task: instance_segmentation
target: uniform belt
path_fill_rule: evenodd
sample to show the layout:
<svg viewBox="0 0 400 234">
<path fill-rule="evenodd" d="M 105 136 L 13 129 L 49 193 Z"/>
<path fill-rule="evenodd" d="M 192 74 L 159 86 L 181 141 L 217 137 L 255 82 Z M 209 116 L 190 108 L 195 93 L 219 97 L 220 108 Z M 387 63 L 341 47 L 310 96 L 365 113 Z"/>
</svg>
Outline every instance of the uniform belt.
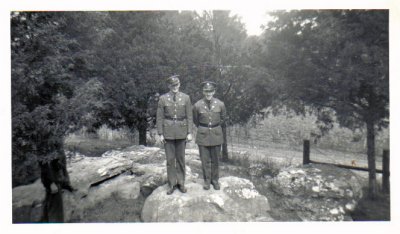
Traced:
<svg viewBox="0 0 400 234">
<path fill-rule="evenodd" d="M 204 127 L 210 128 L 214 128 L 220 126 L 219 122 L 218 124 L 211 125 L 209 124 L 205 124 L 199 123 L 199 126 Z"/>
<path fill-rule="evenodd" d="M 186 119 L 185 117 L 179 118 L 165 117 L 165 119 L 169 120 L 178 121 L 182 121 Z"/>
</svg>

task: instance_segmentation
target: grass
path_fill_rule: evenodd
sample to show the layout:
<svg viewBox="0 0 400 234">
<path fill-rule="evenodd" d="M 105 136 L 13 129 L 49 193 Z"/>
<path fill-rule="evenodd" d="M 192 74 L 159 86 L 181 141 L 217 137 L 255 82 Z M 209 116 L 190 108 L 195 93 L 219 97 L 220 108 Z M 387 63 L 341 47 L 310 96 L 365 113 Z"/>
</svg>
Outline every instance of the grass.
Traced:
<svg viewBox="0 0 400 234">
<path fill-rule="evenodd" d="M 86 156 L 94 157 L 98 157 L 108 150 L 119 149 L 125 148 L 134 144 L 131 140 L 110 140 L 95 138 L 91 138 L 80 136 L 69 136 L 65 141 L 64 145 L 64 149 L 73 152 L 78 152 Z"/>
<path fill-rule="evenodd" d="M 351 215 L 352 215 L 354 221 L 390 221 L 390 195 L 378 192 L 377 196 L 374 200 L 367 195 L 362 198 L 358 203 L 357 206 Z M 368 194 L 368 188 L 364 186 L 363 190 L 363 194 Z"/>
<path fill-rule="evenodd" d="M 360 129 L 355 131 L 345 128 L 340 127 L 337 123 L 334 123 L 334 127 L 327 133 L 323 136 L 315 123 L 316 119 L 315 115 L 297 116 L 295 115 L 289 116 L 285 114 L 278 114 L 275 116 L 269 115 L 264 119 L 259 119 L 255 121 L 249 121 L 249 123 L 244 125 L 236 125 L 232 126 L 227 129 L 228 141 L 234 144 L 245 144 L 254 147 L 263 147 L 267 145 L 274 145 L 272 146 L 282 145 L 287 148 L 291 148 L 300 146 L 301 148 L 304 139 L 309 139 L 314 146 L 321 149 L 330 149 L 338 151 L 357 153 L 366 153 L 366 129 Z M 376 134 L 376 151 L 377 155 L 381 154 L 383 149 L 389 148 L 389 129 L 386 128 Z"/>
</svg>

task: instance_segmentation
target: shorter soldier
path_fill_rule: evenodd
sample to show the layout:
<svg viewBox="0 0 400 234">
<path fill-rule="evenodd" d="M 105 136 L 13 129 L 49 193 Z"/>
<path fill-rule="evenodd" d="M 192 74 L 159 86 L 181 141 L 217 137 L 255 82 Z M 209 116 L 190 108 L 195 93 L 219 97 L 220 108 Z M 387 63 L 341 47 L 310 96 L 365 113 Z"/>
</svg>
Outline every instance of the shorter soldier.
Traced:
<svg viewBox="0 0 400 234">
<path fill-rule="evenodd" d="M 167 162 L 167 173 L 169 188 L 167 192 L 168 195 L 172 194 L 177 187 L 182 193 L 186 193 L 188 191 L 185 187 L 185 154 L 186 140 L 191 141 L 192 139 L 192 105 L 189 96 L 179 91 L 180 83 L 178 76 L 175 75 L 168 78 L 167 81 L 170 92 L 167 93 L 161 96 L 158 103 L 156 120 L 158 133 L 162 142 L 164 143 Z"/>
<path fill-rule="evenodd" d="M 200 100 L 194 105 L 193 112 L 193 116 L 194 124 L 198 127 L 197 131 L 196 142 L 199 148 L 200 158 L 202 163 L 202 167 L 204 182 L 203 188 L 206 190 L 210 190 L 210 184 L 212 184 L 215 190 L 219 190 L 220 186 L 218 182 L 219 176 L 218 160 L 221 153 L 221 146 L 223 142 L 223 136 L 222 127 L 225 123 L 226 110 L 223 102 L 216 98 L 214 98 L 216 83 L 208 81 L 202 83 L 202 86 L 204 98 Z"/>
</svg>

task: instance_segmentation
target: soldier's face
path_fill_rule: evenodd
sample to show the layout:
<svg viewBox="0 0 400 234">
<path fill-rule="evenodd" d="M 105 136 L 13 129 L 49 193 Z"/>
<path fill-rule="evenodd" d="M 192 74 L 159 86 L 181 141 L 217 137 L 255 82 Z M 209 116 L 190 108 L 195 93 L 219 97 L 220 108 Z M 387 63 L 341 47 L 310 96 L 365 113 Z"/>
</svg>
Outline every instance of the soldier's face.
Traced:
<svg viewBox="0 0 400 234">
<path fill-rule="evenodd" d="M 177 93 L 178 92 L 180 87 L 180 83 L 176 84 L 178 85 L 169 85 L 169 88 L 171 92 Z"/>
<path fill-rule="evenodd" d="M 215 91 L 210 91 L 212 92 L 208 91 L 203 91 L 203 93 L 204 97 L 208 100 L 211 100 L 213 96 L 215 93 Z"/>
</svg>

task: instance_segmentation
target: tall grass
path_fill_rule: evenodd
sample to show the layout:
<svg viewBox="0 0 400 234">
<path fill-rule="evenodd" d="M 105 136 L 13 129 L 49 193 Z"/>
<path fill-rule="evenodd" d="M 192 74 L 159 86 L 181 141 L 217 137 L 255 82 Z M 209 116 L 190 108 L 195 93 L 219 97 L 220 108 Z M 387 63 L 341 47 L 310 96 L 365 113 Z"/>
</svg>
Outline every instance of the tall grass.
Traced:
<svg viewBox="0 0 400 234">
<path fill-rule="evenodd" d="M 280 169 L 291 166 L 296 164 L 292 158 L 283 158 L 282 160 L 278 160 L 264 155 L 265 156 L 254 157 L 251 151 L 233 151 L 229 153 L 229 158 L 227 163 L 232 165 L 239 166 L 246 169 L 246 172 L 249 177 L 256 177 L 261 178 L 267 176 L 274 177 L 278 174 Z"/>
<path fill-rule="evenodd" d="M 365 153 L 367 148 L 366 143 L 366 129 L 362 129 L 354 131 L 341 127 L 336 122 L 332 129 L 323 136 L 315 123 L 316 117 L 312 115 L 302 116 L 288 116 L 284 114 L 279 114 L 275 116 L 271 116 L 259 121 L 250 121 L 244 126 L 235 125 L 228 128 L 227 133 L 228 143 L 232 145 L 246 145 L 252 148 L 258 148 L 267 146 L 279 146 L 291 148 L 301 147 L 304 139 L 310 140 L 314 146 L 319 148 L 358 153 Z M 389 149 L 389 129 L 384 129 L 376 135 L 376 149 L 377 155 L 381 154 L 384 149 Z"/>
</svg>

